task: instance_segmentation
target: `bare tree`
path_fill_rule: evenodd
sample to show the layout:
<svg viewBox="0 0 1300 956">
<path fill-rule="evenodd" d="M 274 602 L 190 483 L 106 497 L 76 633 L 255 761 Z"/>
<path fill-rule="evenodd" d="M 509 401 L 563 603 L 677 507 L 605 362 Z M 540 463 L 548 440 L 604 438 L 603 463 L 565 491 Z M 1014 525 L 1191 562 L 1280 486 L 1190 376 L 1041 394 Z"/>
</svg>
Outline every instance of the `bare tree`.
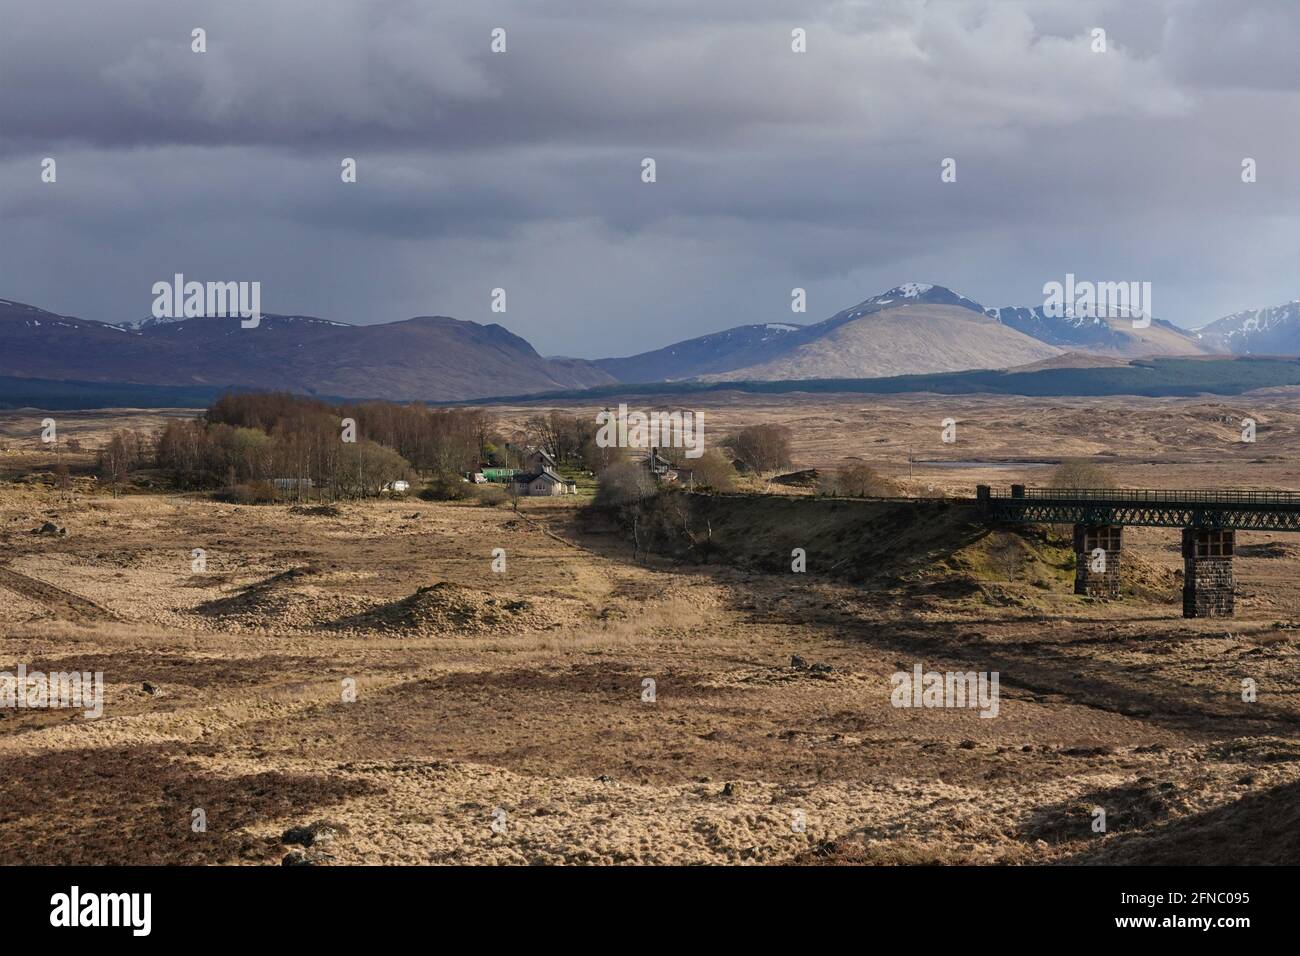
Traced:
<svg viewBox="0 0 1300 956">
<path fill-rule="evenodd" d="M 628 461 L 612 465 L 603 472 L 598 480 L 595 504 L 600 507 L 618 508 L 636 504 L 654 494 L 656 490 L 655 482 L 646 467 L 638 463 Z"/>
<path fill-rule="evenodd" d="M 842 466 L 832 473 L 822 476 L 819 487 L 822 494 L 850 497 L 896 497 L 902 495 L 902 489 L 895 483 L 864 463 L 852 462 Z"/>
<path fill-rule="evenodd" d="M 55 480 L 55 485 L 60 497 L 66 504 L 73 501 L 74 486 L 67 463 L 59 460 L 54 470 Z"/>
<path fill-rule="evenodd" d="M 118 497 L 119 485 L 126 475 L 130 467 L 131 461 L 131 453 L 126 437 L 122 431 L 115 431 L 112 435 L 108 444 L 99 454 L 99 464 L 101 469 L 111 481 L 113 497 Z"/>
<path fill-rule="evenodd" d="M 743 428 L 730 443 L 738 459 L 761 476 L 791 465 L 790 441 L 791 435 L 789 427 L 773 424 L 760 424 Z"/>
</svg>

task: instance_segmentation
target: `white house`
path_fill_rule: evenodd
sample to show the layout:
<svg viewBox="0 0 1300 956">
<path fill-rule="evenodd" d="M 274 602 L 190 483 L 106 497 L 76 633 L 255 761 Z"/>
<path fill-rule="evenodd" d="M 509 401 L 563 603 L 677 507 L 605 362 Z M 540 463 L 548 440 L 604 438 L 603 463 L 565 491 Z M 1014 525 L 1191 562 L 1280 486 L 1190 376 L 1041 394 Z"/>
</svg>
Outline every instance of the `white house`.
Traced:
<svg viewBox="0 0 1300 956">
<path fill-rule="evenodd" d="M 549 468 L 515 475 L 512 482 L 513 488 L 519 495 L 540 496 L 551 496 L 576 493 L 576 483 L 567 481 Z"/>
</svg>

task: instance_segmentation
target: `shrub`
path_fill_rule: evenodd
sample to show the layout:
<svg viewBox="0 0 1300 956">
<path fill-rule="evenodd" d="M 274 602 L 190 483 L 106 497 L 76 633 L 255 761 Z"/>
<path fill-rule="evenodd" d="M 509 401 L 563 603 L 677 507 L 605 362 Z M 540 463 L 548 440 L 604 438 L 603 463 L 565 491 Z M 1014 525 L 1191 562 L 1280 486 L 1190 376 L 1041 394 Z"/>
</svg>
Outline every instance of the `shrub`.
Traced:
<svg viewBox="0 0 1300 956">
<path fill-rule="evenodd" d="M 504 506 L 508 501 L 508 495 L 503 487 L 492 485 L 475 485 L 472 493 L 479 505 L 486 507 Z"/>
<path fill-rule="evenodd" d="M 1048 482 L 1049 487 L 1061 489 L 1111 489 L 1117 487 L 1117 481 L 1111 472 L 1103 465 L 1084 459 L 1068 459 L 1061 462 L 1054 471 Z"/>
<path fill-rule="evenodd" d="M 760 475 L 791 466 L 791 452 L 790 448 L 791 430 L 785 426 L 773 424 L 760 424 L 742 428 L 738 434 L 726 442 L 741 462 Z"/>
<path fill-rule="evenodd" d="M 902 495 L 901 487 L 866 464 L 856 462 L 843 465 L 835 471 L 821 475 L 819 481 L 820 494 L 849 497 L 897 497 Z"/>
<path fill-rule="evenodd" d="M 272 503 L 276 501 L 276 489 L 270 481 L 250 481 L 227 486 L 214 493 L 214 498 L 219 501 L 244 505 Z"/>
<path fill-rule="evenodd" d="M 729 459 L 718 449 L 714 448 L 707 451 L 697 460 L 692 463 L 689 459 L 685 459 L 685 466 L 692 469 L 695 486 L 699 488 L 708 488 L 718 491 L 729 491 L 735 488 L 737 474 Z"/>
<path fill-rule="evenodd" d="M 447 473 L 441 473 L 432 478 L 419 493 L 419 497 L 424 500 L 445 501 L 465 500 L 473 494 L 472 486 L 458 475 Z"/>
<path fill-rule="evenodd" d="M 599 476 L 595 500 L 595 506 L 605 508 L 623 507 L 634 504 L 654 495 L 657 489 L 654 479 L 643 465 L 632 462 L 622 462 L 608 466 Z"/>
</svg>

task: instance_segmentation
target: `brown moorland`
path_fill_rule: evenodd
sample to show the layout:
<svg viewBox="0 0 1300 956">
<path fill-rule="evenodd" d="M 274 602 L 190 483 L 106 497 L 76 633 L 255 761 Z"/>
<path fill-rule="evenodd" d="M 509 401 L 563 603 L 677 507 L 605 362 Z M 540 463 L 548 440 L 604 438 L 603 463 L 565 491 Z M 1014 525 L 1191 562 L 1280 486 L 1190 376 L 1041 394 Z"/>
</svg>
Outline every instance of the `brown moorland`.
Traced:
<svg viewBox="0 0 1300 956">
<path fill-rule="evenodd" d="M 588 499 L 522 499 L 520 509 L 390 498 L 339 502 L 336 511 L 225 503 L 140 485 L 117 499 L 95 486 L 89 453 L 62 453 L 75 479 L 71 493 L 52 487 L 53 456 L 36 439 L 43 412 L 0 413 L 0 668 L 104 672 L 104 717 L 89 720 L 78 710 L 0 709 L 0 836 L 8 862 L 278 864 L 295 850 L 285 831 L 325 820 L 329 826 L 305 853 L 323 863 L 1294 863 L 1300 858 L 1290 824 L 1300 769 L 1300 535 L 1239 534 L 1237 618 L 1187 621 L 1179 617 L 1177 532 L 1142 528 L 1125 534 L 1133 572 L 1122 602 L 1091 601 L 1070 594 L 1069 552 L 1050 530 L 972 532 L 949 508 L 908 523 L 879 503 L 812 500 L 810 489 L 772 485 L 783 497 L 738 496 L 705 503 L 720 549 L 704 564 L 662 550 L 638 557 L 616 525 L 587 512 Z M 1300 488 L 1300 403 L 1284 393 L 1224 399 L 1018 400 L 983 398 L 719 395 L 700 403 L 710 444 L 747 423 L 778 422 L 793 429 L 794 467 L 828 469 L 848 460 L 868 462 L 916 496 L 969 495 L 977 481 L 1042 483 L 1061 457 L 1101 458 L 1125 486 Z M 891 707 L 890 676 L 920 663 L 925 669 L 999 672 L 999 712 Z M 120 425 L 151 428 L 177 411 L 59 413 L 60 431 L 92 449 Z M 517 428 L 537 407 L 494 409 Z M 809 572 L 791 573 L 787 555 L 807 547 Z M 1258 421 L 1257 442 L 1240 442 L 1241 417 Z M 956 443 L 941 441 L 942 419 L 956 419 Z M 1256 681 L 1258 701 L 1242 701 L 1242 679 Z M 1107 832 L 1092 831 L 1096 807 L 1106 810 Z M 494 548 L 505 549 L 506 570 L 491 571 Z M 202 572 L 191 567 L 193 548 L 207 553 Z"/>
</svg>

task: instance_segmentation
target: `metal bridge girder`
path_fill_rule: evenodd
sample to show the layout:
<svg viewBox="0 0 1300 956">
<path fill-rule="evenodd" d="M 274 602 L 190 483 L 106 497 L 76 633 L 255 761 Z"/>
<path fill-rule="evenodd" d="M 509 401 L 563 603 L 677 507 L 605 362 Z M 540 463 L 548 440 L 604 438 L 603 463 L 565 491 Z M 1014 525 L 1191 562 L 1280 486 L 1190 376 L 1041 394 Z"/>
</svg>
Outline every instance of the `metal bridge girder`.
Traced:
<svg viewBox="0 0 1300 956">
<path fill-rule="evenodd" d="M 1300 531 L 1300 495 L 1277 492 L 1222 492 L 1222 500 L 1215 500 L 1214 493 L 1200 492 L 1139 491 L 1089 492 L 1076 497 L 1058 492 L 1047 494 L 1048 489 L 1024 489 L 1023 495 L 980 497 L 980 505 L 991 518 L 998 521 L 1033 523 L 1120 525 L 1238 530 Z"/>
</svg>

